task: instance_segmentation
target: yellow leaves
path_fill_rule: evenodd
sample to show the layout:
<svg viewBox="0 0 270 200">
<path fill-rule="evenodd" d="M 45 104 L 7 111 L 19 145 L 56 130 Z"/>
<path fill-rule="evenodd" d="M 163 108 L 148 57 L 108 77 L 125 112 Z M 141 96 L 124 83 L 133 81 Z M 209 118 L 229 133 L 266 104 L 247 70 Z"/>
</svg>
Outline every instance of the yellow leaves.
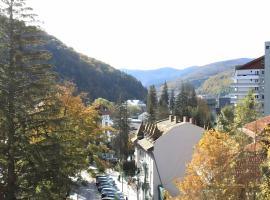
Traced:
<svg viewBox="0 0 270 200">
<path fill-rule="evenodd" d="M 223 185 L 228 185 L 230 181 L 234 181 L 232 172 L 234 159 L 238 152 L 239 146 L 228 134 L 212 130 L 205 132 L 202 138 L 199 142 L 196 147 L 191 161 L 188 165 L 186 171 L 186 175 L 181 181 L 177 181 L 176 184 L 179 189 L 181 193 L 179 199 L 190 199 L 194 200 L 198 199 L 205 199 L 205 191 L 209 191 L 207 192 L 210 193 L 209 187 L 220 187 L 222 192 L 215 195 L 220 195 L 220 199 L 225 194 L 223 189 Z"/>
</svg>

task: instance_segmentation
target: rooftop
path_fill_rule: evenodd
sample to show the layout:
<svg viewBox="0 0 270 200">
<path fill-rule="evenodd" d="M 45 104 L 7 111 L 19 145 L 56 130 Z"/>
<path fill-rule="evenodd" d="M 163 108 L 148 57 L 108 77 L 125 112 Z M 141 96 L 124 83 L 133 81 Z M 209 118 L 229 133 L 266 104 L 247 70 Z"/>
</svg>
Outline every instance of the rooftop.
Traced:
<svg viewBox="0 0 270 200">
<path fill-rule="evenodd" d="M 243 126 L 245 127 L 242 127 L 250 132 L 257 133 L 258 133 L 262 132 L 267 125 L 270 125 L 270 115 L 265 117 L 264 117 L 257 120 L 249 123 Z"/>
<path fill-rule="evenodd" d="M 239 66 L 236 67 L 236 70 L 241 70 L 256 69 L 264 69 L 264 56 L 262 56 L 249 62 L 243 65 Z"/>
<path fill-rule="evenodd" d="M 137 132 L 137 134 L 130 140 L 133 142 L 137 141 L 137 142 L 143 149 L 147 151 L 152 149 L 156 140 L 161 136 L 165 134 L 171 129 L 177 126 L 180 126 L 187 123 L 187 118 L 185 117 L 183 118 L 183 122 L 182 122 L 175 116 L 171 116 L 167 119 L 158 121 L 155 123 L 151 123 L 141 124 Z M 192 122 L 192 119 L 190 119 L 190 122 Z"/>
</svg>

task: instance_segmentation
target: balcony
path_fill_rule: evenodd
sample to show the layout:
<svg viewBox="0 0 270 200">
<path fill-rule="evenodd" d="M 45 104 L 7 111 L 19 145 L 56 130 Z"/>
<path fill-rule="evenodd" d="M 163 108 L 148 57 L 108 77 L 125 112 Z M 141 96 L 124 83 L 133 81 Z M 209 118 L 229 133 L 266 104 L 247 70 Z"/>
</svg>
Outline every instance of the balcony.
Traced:
<svg viewBox="0 0 270 200">
<path fill-rule="evenodd" d="M 246 75 L 240 75 L 234 76 L 234 79 L 239 79 L 237 80 L 246 79 L 259 79 L 260 77 L 260 75 L 254 74 L 248 74 Z"/>
<path fill-rule="evenodd" d="M 233 83 L 232 82 L 231 87 L 246 87 L 248 88 L 255 87 L 253 88 L 258 87 L 261 85 L 264 85 L 259 83 L 261 82 L 256 82 L 258 83 Z"/>
</svg>

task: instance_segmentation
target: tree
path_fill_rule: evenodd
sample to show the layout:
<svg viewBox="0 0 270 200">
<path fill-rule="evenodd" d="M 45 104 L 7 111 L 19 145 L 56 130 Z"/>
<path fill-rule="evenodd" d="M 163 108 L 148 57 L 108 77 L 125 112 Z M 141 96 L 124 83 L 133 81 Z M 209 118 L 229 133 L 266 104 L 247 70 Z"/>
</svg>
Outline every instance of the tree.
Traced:
<svg viewBox="0 0 270 200">
<path fill-rule="evenodd" d="M 194 151 L 191 162 L 187 165 L 186 174 L 183 180 L 177 182 L 177 186 L 179 189 L 181 194 L 177 199 L 186 200 L 190 200 L 227 199 L 238 199 L 237 197 L 238 193 L 236 187 L 230 187 L 235 183 L 234 170 L 234 163 L 236 156 L 238 153 L 238 146 L 236 142 L 227 134 L 219 132 L 213 131 L 207 131 L 199 142 Z"/>
<path fill-rule="evenodd" d="M 169 109 L 172 114 L 174 114 L 175 108 L 175 97 L 174 90 L 172 89 L 170 94 L 169 103 Z"/>
<path fill-rule="evenodd" d="M 120 99 L 116 105 L 114 120 L 114 127 L 117 131 L 118 133 L 114 139 L 113 141 L 114 145 L 113 145 L 117 155 L 120 160 L 123 161 L 127 160 L 127 159 L 129 155 L 129 150 L 128 146 L 129 142 L 129 135 L 128 137 L 129 131 L 128 112 L 127 107 L 127 103 L 125 102 L 124 104 L 121 99 L 120 97 Z"/>
<path fill-rule="evenodd" d="M 72 182 L 71 177 L 75 176 L 88 165 L 88 156 L 95 150 L 99 149 L 101 145 L 96 145 L 103 137 L 98 125 L 98 116 L 94 108 L 85 106 L 80 96 L 73 97 L 74 91 L 60 88 L 55 86 L 55 76 L 49 63 L 50 53 L 43 50 L 42 32 L 30 24 L 34 18 L 33 14 L 26 14 L 32 9 L 25 7 L 25 0 L 0 0 L 0 68 L 0 167 L 0 188 L 3 193 L 3 199 L 11 200 L 20 199 L 65 199 L 71 188 Z"/>
<path fill-rule="evenodd" d="M 168 103 L 169 105 L 169 99 L 167 83 L 165 82 L 163 86 L 162 93 L 161 91 L 161 96 L 158 103 L 158 118 L 160 119 L 164 119 L 168 117 L 169 113 L 169 108 Z"/>
<path fill-rule="evenodd" d="M 249 91 L 248 95 L 238 102 L 235 108 L 235 114 L 234 123 L 236 128 L 242 127 L 245 124 L 256 120 L 259 116 L 259 110 L 260 108 L 258 103 L 255 98 L 255 96 L 252 91 Z"/>
<path fill-rule="evenodd" d="M 197 99 L 195 90 L 193 86 L 189 83 L 182 83 L 181 86 L 180 91 L 176 98 L 175 107 L 175 114 L 180 117 L 180 119 L 184 117 L 185 116 L 190 117 L 192 108 L 196 107 L 197 105 Z"/>
<path fill-rule="evenodd" d="M 191 116 L 195 121 L 198 126 L 204 127 L 208 129 L 212 127 L 211 120 L 211 113 L 207 104 L 203 99 L 199 98 L 196 101 L 196 106 L 194 107 L 190 107 Z"/>
<path fill-rule="evenodd" d="M 156 90 L 154 85 L 151 85 L 149 88 L 147 99 L 147 111 L 149 115 L 148 121 L 149 120 L 150 122 L 154 122 L 157 118 L 156 113 L 157 115 L 157 97 Z"/>
<path fill-rule="evenodd" d="M 39 30 L 35 27 L 30 25 L 35 16 L 27 12 L 32 10 L 26 6 L 24 0 L 0 0 L 0 15 L 2 16 L 0 28 L 1 35 L 0 42 L 1 40 L 0 51 L 1 56 L 0 65 L 1 70 L 0 81 L 0 95 L 1 131 L 2 137 L 1 144 L 4 154 L 4 161 L 1 165 L 3 177 L 1 177 L 4 188 L 4 198 L 9 200 L 19 198 L 29 198 L 27 191 L 40 185 L 40 179 L 43 174 L 38 174 L 41 170 L 37 168 L 43 163 L 37 163 L 41 161 L 35 145 L 32 140 L 41 140 L 41 134 L 49 134 L 47 129 L 54 120 L 56 120 L 55 112 L 57 112 L 55 96 L 54 77 L 51 71 L 51 67 L 47 62 L 50 57 L 50 53 L 42 50 L 41 45 L 42 43 Z M 32 174 L 30 174 L 28 170 L 32 170 Z M 37 149 L 41 151 L 42 147 Z"/>
<path fill-rule="evenodd" d="M 217 130 L 224 132 L 231 133 L 232 130 L 233 132 L 234 124 L 234 107 L 229 105 L 222 108 L 222 109 L 220 114 L 218 115 L 217 120 Z"/>
</svg>

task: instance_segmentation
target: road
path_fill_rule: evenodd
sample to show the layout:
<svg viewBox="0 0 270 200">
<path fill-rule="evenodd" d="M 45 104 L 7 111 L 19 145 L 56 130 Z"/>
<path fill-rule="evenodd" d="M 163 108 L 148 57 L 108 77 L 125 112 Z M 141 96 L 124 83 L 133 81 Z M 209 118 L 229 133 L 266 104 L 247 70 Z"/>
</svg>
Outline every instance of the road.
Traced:
<svg viewBox="0 0 270 200">
<path fill-rule="evenodd" d="M 82 175 L 83 179 L 87 181 L 89 183 L 85 186 L 81 185 L 70 197 L 71 199 L 76 200 L 101 200 L 101 198 L 98 192 L 95 184 L 95 180 L 89 176 L 87 172 L 82 172 Z"/>
</svg>

